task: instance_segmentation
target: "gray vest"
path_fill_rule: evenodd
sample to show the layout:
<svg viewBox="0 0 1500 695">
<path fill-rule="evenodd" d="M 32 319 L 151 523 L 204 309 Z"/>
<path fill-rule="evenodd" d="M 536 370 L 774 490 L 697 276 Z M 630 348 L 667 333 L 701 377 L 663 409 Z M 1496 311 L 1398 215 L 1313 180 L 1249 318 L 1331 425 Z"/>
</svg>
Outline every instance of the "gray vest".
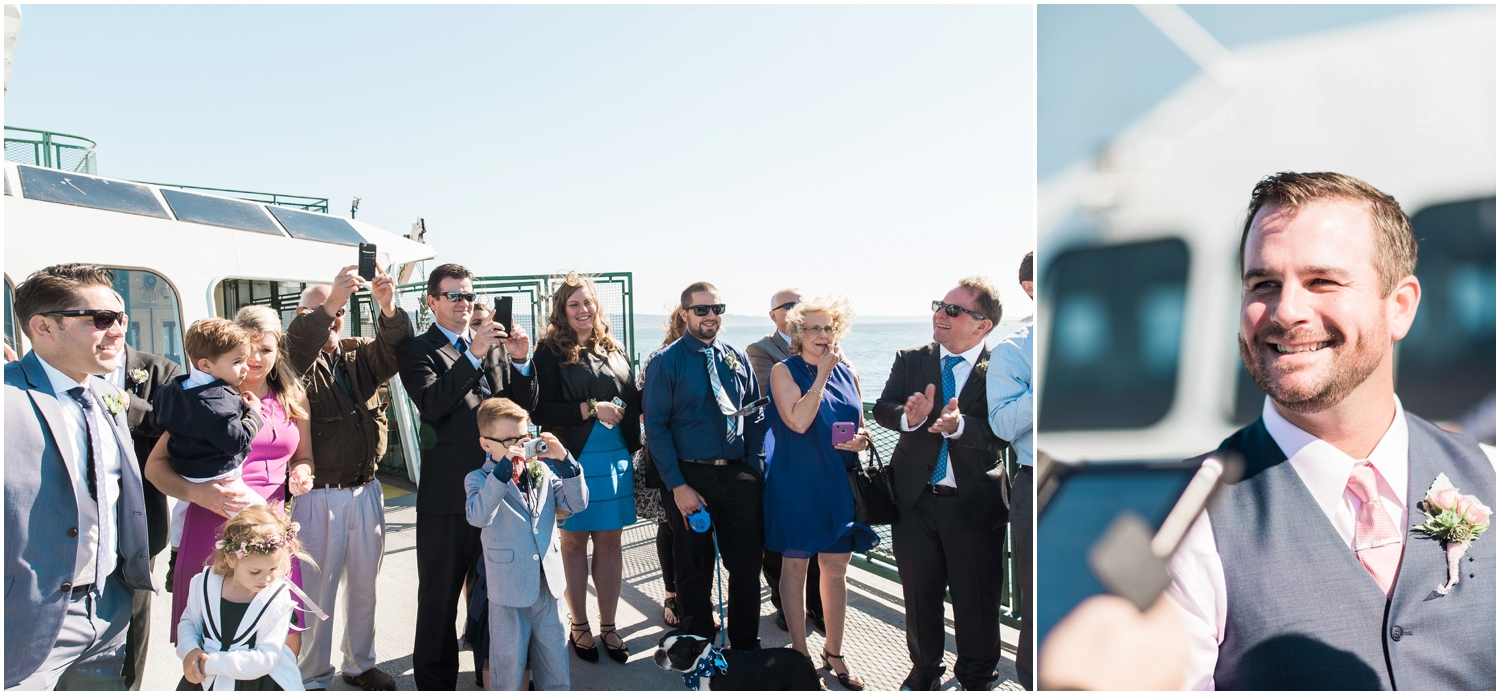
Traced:
<svg viewBox="0 0 1500 695">
<path fill-rule="evenodd" d="M 1227 616 L 1214 677 L 1218 690 L 1358 689 L 1495 690 L 1495 531 L 1486 531 L 1461 559 L 1461 582 L 1445 596 L 1433 591 L 1447 581 L 1447 563 L 1443 543 L 1408 529 L 1397 579 L 1389 601 L 1329 521 L 1259 419 L 1226 440 L 1220 448 L 1239 451 L 1247 459 L 1244 480 L 1220 495 L 1209 511 L 1227 588 Z M 1408 413 L 1409 445 L 1408 526 L 1423 522 L 1419 505 L 1436 475 L 1444 472 L 1463 494 L 1472 494 L 1494 508 L 1495 469 L 1474 441 L 1445 432 Z"/>
</svg>

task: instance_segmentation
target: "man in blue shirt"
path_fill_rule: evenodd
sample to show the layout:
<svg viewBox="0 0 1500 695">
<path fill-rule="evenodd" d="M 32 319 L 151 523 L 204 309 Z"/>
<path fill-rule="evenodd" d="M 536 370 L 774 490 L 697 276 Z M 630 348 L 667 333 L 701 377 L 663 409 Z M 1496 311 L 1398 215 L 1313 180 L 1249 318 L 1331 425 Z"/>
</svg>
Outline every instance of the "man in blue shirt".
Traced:
<svg viewBox="0 0 1500 695">
<path fill-rule="evenodd" d="M 1033 349 L 1032 326 L 1024 325 L 999 343 L 991 353 L 991 365 L 987 375 L 987 392 L 990 425 L 997 437 L 1011 442 L 1019 460 L 1020 467 L 1012 483 L 1010 519 L 1013 543 L 1016 550 L 1018 599 L 1022 621 L 1016 661 L 1019 684 L 1030 691 L 1032 687 L 1032 656 L 1034 647 L 1032 629 L 1034 589 L 1032 585 L 1034 479 L 1033 474 L 1033 393 L 1032 381 Z M 1019 273 L 1020 284 L 1029 297 L 1033 297 L 1033 253 L 1028 253 L 1023 259 Z"/>
<path fill-rule="evenodd" d="M 707 508 L 728 575 L 728 633 L 731 649 L 759 649 L 758 629 L 760 593 L 759 573 L 763 549 L 762 501 L 764 419 L 761 408 L 745 409 L 762 396 L 746 354 L 716 339 L 725 308 L 714 285 L 698 281 L 682 291 L 679 310 L 687 325 L 687 334 L 652 359 L 644 376 L 643 403 L 647 443 L 660 476 L 672 493 L 678 515 L 668 512 L 668 522 L 672 525 L 677 590 L 685 615 L 681 623 L 684 629 L 710 639 L 715 633 L 710 595 L 715 548 L 714 538 L 708 533 L 695 533 L 686 526 L 685 515 Z"/>
</svg>

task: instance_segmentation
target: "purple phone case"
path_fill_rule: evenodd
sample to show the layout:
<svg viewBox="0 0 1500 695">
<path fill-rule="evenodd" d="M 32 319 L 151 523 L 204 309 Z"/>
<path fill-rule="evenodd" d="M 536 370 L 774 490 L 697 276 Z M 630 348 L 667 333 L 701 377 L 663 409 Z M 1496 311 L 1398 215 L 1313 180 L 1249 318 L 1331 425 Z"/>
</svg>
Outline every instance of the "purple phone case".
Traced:
<svg viewBox="0 0 1500 695">
<path fill-rule="evenodd" d="M 833 425 L 832 444 L 836 445 L 846 443 L 852 441 L 857 431 L 857 426 L 855 423 L 841 422 L 836 422 Z"/>
</svg>

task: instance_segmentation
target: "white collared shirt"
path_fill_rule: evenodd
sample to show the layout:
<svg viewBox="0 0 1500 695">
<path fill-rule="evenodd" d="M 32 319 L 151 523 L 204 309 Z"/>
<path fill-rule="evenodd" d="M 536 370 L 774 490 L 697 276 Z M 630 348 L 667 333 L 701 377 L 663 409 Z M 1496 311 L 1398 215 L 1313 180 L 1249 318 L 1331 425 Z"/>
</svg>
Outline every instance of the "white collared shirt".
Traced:
<svg viewBox="0 0 1500 695">
<path fill-rule="evenodd" d="M 529 360 L 524 363 L 518 363 L 506 352 L 506 357 L 522 376 L 529 375 L 530 364 Z M 450 344 L 456 345 L 460 335 L 439 324 L 434 324 L 444 335 Z M 476 370 L 482 370 L 482 360 L 475 357 L 471 351 L 463 349 L 462 353 Z M 472 345 L 472 331 L 466 327 L 462 336 L 466 345 Z"/>
<path fill-rule="evenodd" d="M 106 517 L 102 531 L 95 500 L 89 495 L 87 478 L 88 432 L 83 408 L 66 392 L 81 385 L 88 389 L 87 383 L 81 384 L 54 368 L 38 355 L 38 360 L 49 379 L 57 400 L 65 416 L 63 425 L 68 435 L 67 440 L 58 442 L 66 461 L 69 453 L 75 464 L 72 476 L 78 516 L 78 545 L 72 584 L 84 585 L 101 580 L 113 571 L 117 563 L 117 543 L 115 523 L 121 474 L 120 452 L 114 428 L 103 415 L 105 406 L 99 401 L 94 411 L 93 427 L 99 435 L 102 451 L 95 452 L 95 465 L 104 477 L 103 485 L 96 489 L 106 502 Z M 102 541 L 105 567 L 95 568 L 96 550 Z"/>
<path fill-rule="evenodd" d="M 957 355 L 964 359 L 951 369 L 955 379 L 955 389 L 961 393 L 981 353 L 985 348 L 985 340 L 963 353 Z M 946 468 L 945 476 L 937 484 L 956 488 L 956 479 L 951 465 Z M 965 421 L 961 417 L 957 429 L 951 433 L 945 433 L 943 436 L 949 439 L 957 439 L 963 434 Z M 944 346 L 939 345 L 940 349 L 939 362 L 940 372 L 947 357 L 956 354 L 951 352 Z M 940 413 L 947 404 L 939 392 L 932 407 Z M 901 427 L 903 431 L 913 431 L 920 423 L 915 426 L 908 425 L 904 411 L 901 418 Z M 959 393 L 954 393 L 952 397 L 957 398 Z"/>
<path fill-rule="evenodd" d="M 1399 398 L 1395 398 L 1395 417 L 1382 438 L 1366 459 L 1356 459 L 1297 427 L 1280 414 L 1267 396 L 1261 416 L 1266 429 L 1331 524 L 1353 553 L 1355 521 L 1362 504 L 1347 484 L 1356 462 L 1368 459 L 1379 474 L 1378 492 L 1381 503 L 1398 528 L 1408 528 L 1407 509 L 1409 434 L 1406 416 Z M 1214 690 L 1213 676 L 1227 616 L 1227 595 L 1223 558 L 1219 555 L 1209 516 L 1204 511 L 1194 523 L 1168 565 L 1174 580 L 1165 593 L 1181 611 L 1188 637 L 1188 668 L 1182 689 Z M 1493 464 L 1493 450 L 1485 449 Z"/>
<path fill-rule="evenodd" d="M 791 339 L 789 335 L 781 331 L 777 331 L 777 334 L 789 347 L 791 343 Z"/>
<path fill-rule="evenodd" d="M 182 384 L 183 389 L 188 389 L 207 385 L 215 381 L 216 377 L 190 366 L 188 370 L 189 374 L 188 378 Z"/>
</svg>

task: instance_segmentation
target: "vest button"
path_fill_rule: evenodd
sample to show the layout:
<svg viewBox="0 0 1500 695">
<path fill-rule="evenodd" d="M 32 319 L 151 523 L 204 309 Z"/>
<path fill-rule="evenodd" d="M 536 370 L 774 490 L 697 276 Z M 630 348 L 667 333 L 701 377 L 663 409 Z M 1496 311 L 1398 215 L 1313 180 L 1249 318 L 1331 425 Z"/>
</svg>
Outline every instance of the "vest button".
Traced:
<svg viewBox="0 0 1500 695">
<path fill-rule="evenodd" d="M 66 531 L 66 535 L 71 538 L 76 536 L 77 538 L 78 532 L 77 528 L 70 528 Z"/>
<path fill-rule="evenodd" d="M 1400 641 L 1404 633 L 1404 629 L 1400 626 L 1393 626 L 1390 631 L 1390 634 L 1393 641 Z"/>
<path fill-rule="evenodd" d="M 60 591 L 64 593 L 69 593 L 72 589 L 72 584 L 65 582 L 60 585 Z"/>
</svg>

